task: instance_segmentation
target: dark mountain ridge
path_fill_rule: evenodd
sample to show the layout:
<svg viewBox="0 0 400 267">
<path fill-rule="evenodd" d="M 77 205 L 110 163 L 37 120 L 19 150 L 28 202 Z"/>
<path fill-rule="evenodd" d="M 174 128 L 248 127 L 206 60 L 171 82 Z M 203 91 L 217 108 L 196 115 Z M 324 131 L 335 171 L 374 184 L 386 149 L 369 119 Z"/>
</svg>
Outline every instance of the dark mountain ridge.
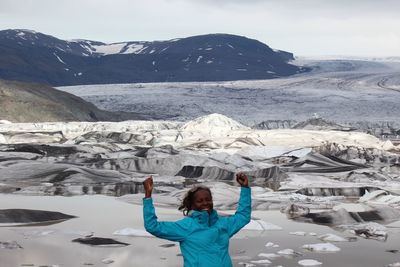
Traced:
<svg viewBox="0 0 400 267">
<path fill-rule="evenodd" d="M 183 81 L 215 81 L 253 79 L 267 79 L 287 76 L 310 70 L 287 63 L 294 59 L 291 53 L 272 49 L 265 44 L 255 40 L 240 36 L 225 34 L 211 34 L 164 41 L 144 42 L 124 42 L 109 44 L 87 40 L 75 40 L 69 41 L 61 40 L 52 36 L 28 30 L 2 30 L 0 34 L 0 78 L 4 79 L 44 83 L 55 86 L 120 83 Z"/>
</svg>

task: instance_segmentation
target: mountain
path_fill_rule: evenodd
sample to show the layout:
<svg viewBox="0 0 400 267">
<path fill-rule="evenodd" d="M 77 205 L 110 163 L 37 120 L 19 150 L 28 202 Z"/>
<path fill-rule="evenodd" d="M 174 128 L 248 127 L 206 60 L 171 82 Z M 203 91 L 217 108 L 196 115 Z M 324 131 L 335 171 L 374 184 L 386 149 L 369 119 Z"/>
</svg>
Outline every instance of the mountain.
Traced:
<svg viewBox="0 0 400 267">
<path fill-rule="evenodd" d="M 117 113 L 100 110 L 94 105 L 83 100 L 76 96 L 53 88 L 45 85 L 32 83 L 0 80 L 0 119 L 15 122 L 41 122 L 64 121 L 118 121 L 130 119 L 142 119 L 138 114 L 119 112 Z"/>
<path fill-rule="evenodd" d="M 2 30 L 0 34 L 0 78 L 4 79 L 44 83 L 55 86 L 77 85 L 84 84 L 100 84 L 146 82 L 187 81 L 213 81 L 255 79 L 267 79 L 287 76 L 302 72 L 308 71 L 308 68 L 291 65 L 287 62 L 294 59 L 292 53 L 272 49 L 265 44 L 255 40 L 240 36 L 225 34 L 210 34 L 166 41 L 140 42 L 136 41 L 107 44 L 101 42 L 86 40 L 75 40 L 67 41 L 58 39 L 52 36 L 29 30 Z"/>
</svg>

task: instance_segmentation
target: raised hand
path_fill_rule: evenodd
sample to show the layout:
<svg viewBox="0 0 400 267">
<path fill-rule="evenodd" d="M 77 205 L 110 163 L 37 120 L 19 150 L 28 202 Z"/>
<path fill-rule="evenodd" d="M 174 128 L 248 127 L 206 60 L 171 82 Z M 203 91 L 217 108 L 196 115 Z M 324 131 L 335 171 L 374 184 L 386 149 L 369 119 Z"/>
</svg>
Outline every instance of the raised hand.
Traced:
<svg viewBox="0 0 400 267">
<path fill-rule="evenodd" d="M 240 172 L 236 174 L 236 180 L 240 185 L 240 186 L 244 187 L 248 187 L 248 178 L 245 174 Z"/>
<path fill-rule="evenodd" d="M 144 188 L 145 192 L 145 198 L 150 198 L 153 190 L 153 179 L 151 175 L 150 177 L 146 178 L 144 182 L 143 183 Z"/>
</svg>

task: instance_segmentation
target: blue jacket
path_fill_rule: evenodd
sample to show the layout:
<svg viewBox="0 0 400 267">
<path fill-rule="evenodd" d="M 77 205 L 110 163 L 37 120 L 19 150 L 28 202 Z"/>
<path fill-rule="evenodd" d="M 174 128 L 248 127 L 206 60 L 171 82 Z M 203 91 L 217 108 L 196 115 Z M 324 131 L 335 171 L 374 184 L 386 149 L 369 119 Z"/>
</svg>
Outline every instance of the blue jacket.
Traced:
<svg viewBox="0 0 400 267">
<path fill-rule="evenodd" d="M 158 222 L 153 203 L 152 198 L 143 198 L 143 212 L 145 229 L 154 236 L 165 239 L 179 242 L 181 251 L 184 259 L 184 267 L 231 267 L 232 263 L 229 254 L 229 239 L 250 221 L 251 209 L 251 188 L 242 186 L 241 190 L 239 204 L 235 214 L 231 216 L 223 217 L 219 217 L 214 209 L 210 214 L 206 211 L 193 211 L 186 217 L 180 220 L 173 222 Z"/>
</svg>

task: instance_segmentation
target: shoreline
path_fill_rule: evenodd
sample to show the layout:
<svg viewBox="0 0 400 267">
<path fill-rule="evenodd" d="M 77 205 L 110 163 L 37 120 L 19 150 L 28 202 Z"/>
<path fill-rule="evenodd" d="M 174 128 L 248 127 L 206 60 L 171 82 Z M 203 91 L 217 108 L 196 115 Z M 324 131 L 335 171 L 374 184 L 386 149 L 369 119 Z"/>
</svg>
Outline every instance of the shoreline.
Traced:
<svg viewBox="0 0 400 267">
<path fill-rule="evenodd" d="M 143 229 L 143 225 L 140 205 L 129 204 L 112 197 L 98 195 L 65 197 L 57 196 L 33 196 L 0 194 L 0 209 L 9 208 L 22 208 L 51 210 L 68 213 L 79 217 L 61 223 L 45 226 L 0 227 L 1 243 L 8 240 L 16 241 L 24 249 L 0 249 L 0 257 L 4 266 L 109 266 L 117 267 L 132 266 L 182 266 L 182 260 L 179 254 L 179 245 L 172 242 L 151 237 L 137 237 L 112 235 L 115 231 L 127 228 Z M 388 240 L 384 242 L 359 238 L 354 242 L 334 242 L 335 246 L 339 247 L 341 251 L 323 253 L 307 251 L 301 247 L 305 244 L 321 243 L 317 236 L 329 233 L 345 237 L 350 234 L 336 231 L 326 226 L 296 222 L 287 219 L 285 215 L 277 211 L 263 211 L 257 210 L 252 212 L 252 217 L 260 219 L 282 227 L 282 230 L 261 231 L 247 230 L 242 230 L 231 240 L 230 253 L 235 267 L 241 262 L 249 263 L 262 259 L 258 254 L 263 253 L 276 253 L 277 251 L 290 248 L 303 255 L 297 257 L 283 256 L 273 260 L 271 266 L 281 265 L 286 267 L 299 266 L 298 261 L 305 259 L 314 259 L 323 263 L 322 266 L 331 267 L 337 266 L 368 267 L 385 266 L 399 260 L 396 253 L 389 253 L 384 250 L 396 249 L 400 240 L 400 228 L 394 224 L 397 228 L 389 228 L 391 232 Z M 109 238 L 131 244 L 125 247 L 95 247 L 72 242 L 70 241 L 86 234 Z M 156 206 L 156 211 L 160 220 L 175 220 L 181 218 L 182 214 L 178 210 Z M 280 246 L 276 248 L 269 248 L 264 245 L 271 242 Z M 101 261 L 107 259 L 114 261 L 108 264 Z"/>
</svg>

